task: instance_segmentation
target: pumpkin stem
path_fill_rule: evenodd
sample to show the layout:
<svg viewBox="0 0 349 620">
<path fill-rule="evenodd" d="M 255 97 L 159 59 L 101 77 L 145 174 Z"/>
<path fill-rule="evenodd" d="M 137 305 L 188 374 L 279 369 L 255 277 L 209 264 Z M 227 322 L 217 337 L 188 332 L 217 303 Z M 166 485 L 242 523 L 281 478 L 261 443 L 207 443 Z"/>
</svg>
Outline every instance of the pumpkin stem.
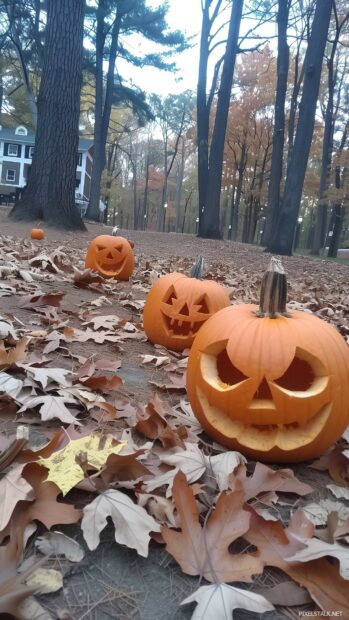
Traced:
<svg viewBox="0 0 349 620">
<path fill-rule="evenodd" d="M 285 272 L 281 260 L 275 257 L 272 257 L 268 267 L 262 279 L 261 286 L 259 311 L 257 311 L 257 316 L 264 317 L 275 318 L 281 315 L 284 316 L 289 316 L 286 311 L 287 289 L 287 281 Z"/>
<path fill-rule="evenodd" d="M 203 277 L 204 260 L 202 256 L 199 256 L 196 263 L 193 266 L 190 272 L 190 276 L 191 278 L 202 279 Z"/>
</svg>

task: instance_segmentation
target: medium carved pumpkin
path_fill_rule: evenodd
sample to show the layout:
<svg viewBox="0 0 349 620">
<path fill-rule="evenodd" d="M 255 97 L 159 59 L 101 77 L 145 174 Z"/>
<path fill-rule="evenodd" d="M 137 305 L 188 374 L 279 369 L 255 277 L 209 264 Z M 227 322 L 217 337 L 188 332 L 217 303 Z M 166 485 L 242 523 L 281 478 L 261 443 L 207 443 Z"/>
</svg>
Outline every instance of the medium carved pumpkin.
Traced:
<svg viewBox="0 0 349 620">
<path fill-rule="evenodd" d="M 118 280 L 128 280 L 134 269 L 135 261 L 131 243 L 123 237 L 108 235 L 100 235 L 91 241 L 87 253 L 85 263 L 85 267 L 93 270 L 108 278 L 114 278 Z"/>
<path fill-rule="evenodd" d="M 44 238 L 44 232 L 42 229 L 38 229 L 34 228 L 31 231 L 31 237 L 32 239 L 41 240 Z"/>
<path fill-rule="evenodd" d="M 187 386 L 188 396 L 194 412 L 207 433 L 223 444 L 261 461 L 294 462 L 315 458 L 321 454 L 339 438 L 349 423 L 349 348 L 335 328 L 313 315 L 298 311 L 286 313 L 286 277 L 279 261 L 273 259 L 263 279 L 260 308 L 252 305 L 234 305 L 219 312 L 206 322 L 195 340 L 188 360 Z"/>
<path fill-rule="evenodd" d="M 162 345 L 176 351 L 180 351 L 191 346 L 196 334 L 207 319 L 219 310 L 229 305 L 230 301 L 228 294 L 222 286 L 212 280 L 201 280 L 203 261 L 201 257 L 193 269 L 190 277 L 180 273 L 174 272 L 161 277 L 154 283 L 147 297 L 144 309 L 143 321 L 146 334 L 151 342 Z"/>
</svg>

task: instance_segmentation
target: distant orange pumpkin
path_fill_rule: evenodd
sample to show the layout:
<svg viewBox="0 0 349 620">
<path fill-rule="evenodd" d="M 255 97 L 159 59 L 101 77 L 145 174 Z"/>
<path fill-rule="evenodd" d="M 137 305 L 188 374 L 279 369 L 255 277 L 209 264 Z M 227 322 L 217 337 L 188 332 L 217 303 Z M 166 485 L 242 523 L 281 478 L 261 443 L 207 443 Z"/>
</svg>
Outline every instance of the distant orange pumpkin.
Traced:
<svg viewBox="0 0 349 620">
<path fill-rule="evenodd" d="M 38 228 L 33 228 L 31 231 L 31 237 L 32 239 L 41 240 L 43 239 L 45 235 L 43 230 Z"/>
<path fill-rule="evenodd" d="M 135 262 L 133 251 L 133 245 L 125 237 L 109 235 L 100 235 L 91 241 L 87 253 L 85 261 L 85 267 L 96 271 L 104 277 L 117 279 L 118 280 L 127 281 L 133 273 Z"/>
</svg>

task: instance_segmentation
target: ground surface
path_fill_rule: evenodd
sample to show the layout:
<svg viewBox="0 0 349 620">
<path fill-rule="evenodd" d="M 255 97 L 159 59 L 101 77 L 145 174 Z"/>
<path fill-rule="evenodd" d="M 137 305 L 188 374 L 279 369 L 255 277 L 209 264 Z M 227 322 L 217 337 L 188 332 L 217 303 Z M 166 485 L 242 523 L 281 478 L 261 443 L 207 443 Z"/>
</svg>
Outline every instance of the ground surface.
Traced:
<svg viewBox="0 0 349 620">
<path fill-rule="evenodd" d="M 137 264 L 132 283 L 111 284 L 108 296 L 103 290 L 73 287 L 69 270 L 63 278 L 47 270 L 47 277 L 33 285 L 0 298 L 0 314 L 14 318 L 16 324 L 33 331 L 49 328 L 43 317 L 27 309 L 19 307 L 20 298 L 29 292 L 65 292 L 60 311 L 70 328 L 81 328 L 84 309 L 88 320 L 91 312 L 101 315 L 115 314 L 138 328 L 141 322 L 141 304 L 152 281 L 160 274 L 171 270 L 188 271 L 198 255 L 204 256 L 207 276 L 222 282 L 229 288 L 232 302 L 257 302 L 259 281 L 271 257 L 259 248 L 237 243 L 199 239 L 194 236 L 120 230 L 121 234 L 134 241 Z M 169 620 L 191 617 L 192 607 L 179 608 L 179 603 L 198 586 L 198 579 L 184 575 L 175 562 L 162 548 L 152 543 L 149 559 L 140 558 L 134 551 L 113 543 L 113 530 L 108 527 L 103 536 L 103 542 L 96 551 L 87 554 L 82 564 L 70 569 L 66 574 L 64 591 L 42 597 L 41 602 L 55 617 L 81 619 L 133 618 L 144 620 Z M 298 256 L 284 258 L 283 263 L 288 274 L 290 306 L 307 308 L 335 324 L 348 341 L 349 335 L 349 266 Z M 69 356 L 62 347 L 50 354 L 55 366 L 71 368 L 78 356 L 88 357 L 96 352 L 105 358 L 122 360 L 119 374 L 124 380 L 124 394 L 133 405 L 148 402 L 156 388 L 149 382 L 168 383 L 167 368 L 141 364 L 141 355 L 154 354 L 154 347 L 143 337 L 99 344 L 93 341 L 69 343 Z M 82 270 L 85 251 L 90 240 L 97 235 L 112 232 L 109 227 L 88 223 L 86 233 L 71 233 L 47 228 L 45 240 L 33 243 L 47 257 L 57 250 L 66 256 L 60 262 L 71 261 L 76 268 Z M 19 240 L 23 257 L 34 247 L 28 240 L 31 226 L 24 223 L 13 223 L 8 220 L 6 210 L 0 211 L 0 232 L 9 248 L 13 242 L 18 250 Z M 314 482 L 316 489 L 314 498 L 320 498 L 327 474 L 318 474 L 298 464 L 294 469 L 300 480 Z M 178 403 L 183 394 L 166 392 L 160 393 L 172 406 Z M 73 536 L 79 537 L 78 528 L 60 528 Z M 41 353 L 43 348 L 42 342 L 34 336 L 35 350 Z M 284 617 L 285 610 L 264 616 L 275 619 Z M 239 618 L 253 618 L 257 615 L 240 612 L 233 616 Z M 32 434 L 40 436 L 40 428 L 33 425 Z M 93 305 L 96 299 L 100 299 L 100 306 Z M 11 426 L 10 421 L 5 424 L 7 432 Z M 275 583 L 275 577 L 270 577 L 270 583 Z M 165 355 L 160 349 L 157 355 Z M 11 286 L 11 277 L 6 280 Z"/>
</svg>

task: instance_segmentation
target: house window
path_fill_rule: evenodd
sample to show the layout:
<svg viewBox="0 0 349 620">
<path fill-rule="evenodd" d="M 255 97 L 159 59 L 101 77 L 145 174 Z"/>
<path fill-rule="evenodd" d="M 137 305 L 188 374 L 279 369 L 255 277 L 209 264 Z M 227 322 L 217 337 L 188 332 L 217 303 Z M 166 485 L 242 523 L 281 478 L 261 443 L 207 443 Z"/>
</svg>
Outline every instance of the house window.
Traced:
<svg viewBox="0 0 349 620">
<path fill-rule="evenodd" d="M 18 135 L 27 135 L 28 132 L 27 131 L 26 127 L 22 126 L 18 126 L 15 131 L 15 134 Z"/>
<path fill-rule="evenodd" d="M 14 182 L 15 181 L 15 177 L 16 175 L 15 170 L 11 169 L 8 169 L 6 172 L 6 181 Z"/>
<path fill-rule="evenodd" d="M 17 157 L 18 155 L 18 145 L 14 144 L 9 144 L 8 147 L 8 155 L 11 156 Z"/>
<path fill-rule="evenodd" d="M 77 179 L 76 177 L 75 184 L 75 188 L 79 188 L 80 184 L 80 179 Z"/>
<path fill-rule="evenodd" d="M 80 166 L 82 166 L 82 153 L 78 153 L 78 161 L 77 165 Z"/>
<path fill-rule="evenodd" d="M 31 146 L 29 149 L 29 158 L 33 158 L 34 154 L 34 146 Z"/>
</svg>

